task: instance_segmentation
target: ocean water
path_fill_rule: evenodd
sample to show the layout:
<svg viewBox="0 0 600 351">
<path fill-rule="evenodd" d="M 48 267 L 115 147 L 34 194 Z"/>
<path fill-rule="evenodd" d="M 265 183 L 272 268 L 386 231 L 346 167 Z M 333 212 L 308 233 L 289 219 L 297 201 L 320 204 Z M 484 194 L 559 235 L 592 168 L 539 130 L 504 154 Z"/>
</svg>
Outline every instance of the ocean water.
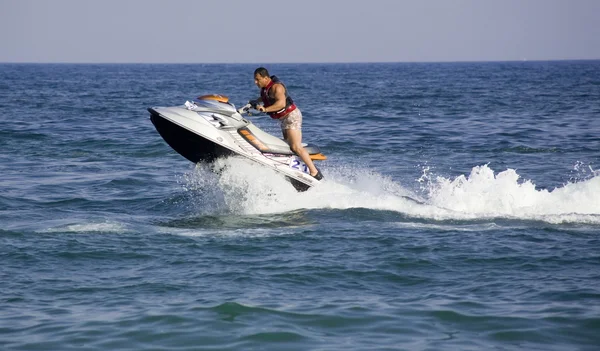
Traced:
<svg viewBox="0 0 600 351">
<path fill-rule="evenodd" d="M 600 346 L 600 61 L 540 62 L 337 64 L 273 64 L 265 66 L 285 82 L 304 115 L 303 140 L 318 144 L 329 159 L 318 164 L 326 178 L 321 186 L 299 194 L 277 174 L 235 158 L 217 161 L 229 167 L 218 176 L 206 164 L 193 165 L 168 147 L 151 125 L 146 107 L 179 105 L 204 93 L 226 94 L 237 107 L 259 94 L 251 76 L 257 65 L 144 65 L 0 64 L 0 350 L 598 350 Z M 279 136 L 278 126 L 266 116 L 254 115 L 251 119 L 264 130 Z"/>
</svg>

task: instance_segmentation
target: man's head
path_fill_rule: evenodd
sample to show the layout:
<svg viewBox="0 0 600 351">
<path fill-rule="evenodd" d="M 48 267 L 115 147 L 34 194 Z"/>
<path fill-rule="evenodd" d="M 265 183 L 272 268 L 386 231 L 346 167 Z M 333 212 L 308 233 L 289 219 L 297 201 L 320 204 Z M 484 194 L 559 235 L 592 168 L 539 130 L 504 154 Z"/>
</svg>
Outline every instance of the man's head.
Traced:
<svg viewBox="0 0 600 351">
<path fill-rule="evenodd" d="M 254 77 L 255 83 L 259 88 L 263 88 L 267 86 L 271 80 L 269 73 L 266 68 L 262 67 L 258 67 L 254 72 Z"/>
</svg>

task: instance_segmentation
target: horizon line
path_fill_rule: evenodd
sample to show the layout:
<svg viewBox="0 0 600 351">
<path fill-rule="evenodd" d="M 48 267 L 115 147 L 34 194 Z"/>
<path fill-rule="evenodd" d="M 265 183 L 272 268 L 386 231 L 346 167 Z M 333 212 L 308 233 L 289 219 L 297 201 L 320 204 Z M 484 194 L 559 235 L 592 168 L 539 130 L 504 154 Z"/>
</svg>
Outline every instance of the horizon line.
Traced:
<svg viewBox="0 0 600 351">
<path fill-rule="evenodd" d="M 599 61 L 600 58 L 566 59 L 525 59 L 493 60 L 473 60 L 427 61 L 334 61 L 286 62 L 138 62 L 116 61 L 112 62 L 60 61 L 0 61 L 0 64 L 81 64 L 83 65 L 88 64 L 92 65 L 115 64 L 133 65 L 137 64 L 158 65 L 246 65 L 266 64 L 275 65 L 282 65 L 289 64 L 300 65 L 304 64 L 308 65 L 315 64 L 380 64 L 425 63 L 488 63 L 531 62 L 555 62 L 578 61 Z"/>
</svg>

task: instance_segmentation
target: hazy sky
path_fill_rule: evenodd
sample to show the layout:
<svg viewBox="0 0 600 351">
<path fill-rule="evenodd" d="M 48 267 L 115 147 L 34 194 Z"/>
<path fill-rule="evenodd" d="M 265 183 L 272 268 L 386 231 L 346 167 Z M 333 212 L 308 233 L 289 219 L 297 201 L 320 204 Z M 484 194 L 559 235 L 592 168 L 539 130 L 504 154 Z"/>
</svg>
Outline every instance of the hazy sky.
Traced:
<svg viewBox="0 0 600 351">
<path fill-rule="evenodd" d="M 0 62 L 98 62 L 221 63 L 432 61 L 546 60 L 555 59 L 600 59 L 600 0 L 278 0 L 208 0 L 0 0 Z"/>
</svg>

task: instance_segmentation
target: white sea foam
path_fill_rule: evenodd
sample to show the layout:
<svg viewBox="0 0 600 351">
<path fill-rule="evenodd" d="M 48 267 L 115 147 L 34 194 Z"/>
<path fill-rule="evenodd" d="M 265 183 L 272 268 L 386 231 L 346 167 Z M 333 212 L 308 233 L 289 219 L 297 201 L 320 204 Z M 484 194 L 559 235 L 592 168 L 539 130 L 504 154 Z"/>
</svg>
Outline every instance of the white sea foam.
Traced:
<svg viewBox="0 0 600 351">
<path fill-rule="evenodd" d="M 227 229 L 178 228 L 174 228 L 162 227 L 159 231 L 160 233 L 167 234 L 190 237 L 207 237 L 214 238 L 218 237 L 223 238 L 234 238 L 238 237 L 249 238 L 261 238 L 279 236 L 293 235 L 296 232 L 292 229 L 280 228 L 249 228 Z"/>
<path fill-rule="evenodd" d="M 300 194 L 282 177 L 273 171 L 241 159 L 219 160 L 216 165 L 220 170 L 220 175 L 214 177 L 210 185 L 199 179 L 207 175 L 204 170 L 197 170 L 186 177 L 187 186 L 201 183 L 206 191 L 212 191 L 211 201 L 219 199 L 221 206 L 229 211 L 248 215 L 285 212 L 301 209 L 313 209 L 324 208 L 337 209 L 360 208 L 395 211 L 413 217 L 437 220 L 470 220 L 496 218 L 538 220 L 555 223 L 571 222 L 600 224 L 600 176 L 575 183 L 570 183 L 550 191 L 545 189 L 538 190 L 531 180 L 522 181 L 516 171 L 511 169 L 496 173 L 486 165 L 474 167 L 469 175 L 461 175 L 453 179 L 441 177 L 421 179 L 412 184 L 401 184 L 391 178 L 368 170 L 343 168 L 325 169 L 326 178 L 322 185 Z M 417 195 L 411 188 L 425 189 L 422 196 Z"/>
<path fill-rule="evenodd" d="M 474 167 L 468 176 L 461 175 L 453 179 L 438 177 L 430 184 L 429 197 L 429 203 L 436 206 L 458 212 L 471 214 L 482 217 L 505 217 L 543 220 L 553 222 L 585 222 L 600 223 L 600 175 L 577 183 L 570 183 L 552 190 L 542 189 L 538 190 L 532 180 L 519 181 L 520 177 L 514 169 L 508 169 L 497 174 L 486 165 Z"/>
<path fill-rule="evenodd" d="M 72 224 L 60 225 L 43 230 L 40 232 L 49 233 L 65 232 L 74 233 L 97 232 L 110 233 L 124 233 L 129 231 L 123 224 L 115 222 L 102 222 L 100 223 L 84 223 Z"/>
</svg>

